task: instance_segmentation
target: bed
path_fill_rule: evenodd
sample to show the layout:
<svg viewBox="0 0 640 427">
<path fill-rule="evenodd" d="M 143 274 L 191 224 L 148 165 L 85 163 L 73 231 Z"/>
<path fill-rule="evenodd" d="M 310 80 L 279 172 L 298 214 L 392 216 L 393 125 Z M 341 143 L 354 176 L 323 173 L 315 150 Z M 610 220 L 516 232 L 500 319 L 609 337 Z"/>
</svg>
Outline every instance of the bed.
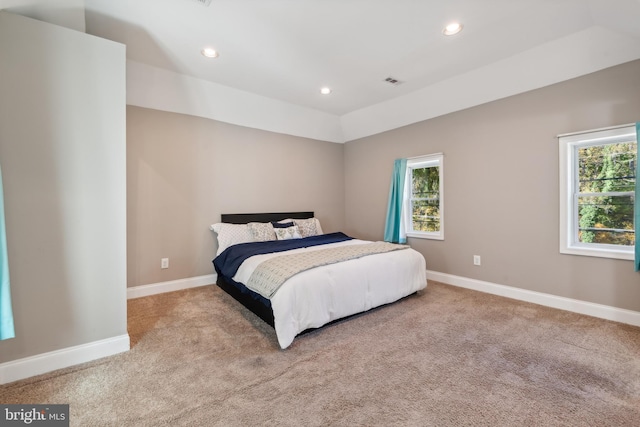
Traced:
<svg viewBox="0 0 640 427">
<path fill-rule="evenodd" d="M 397 301 L 427 287 L 425 258 L 418 252 L 406 246 L 394 245 L 383 242 L 369 242 L 353 238 L 342 233 L 323 233 L 320 223 L 313 212 L 284 212 L 286 213 L 222 214 L 220 223 L 210 226 L 217 234 L 219 249 L 213 262 L 217 275 L 217 285 L 275 329 L 280 348 L 286 349 L 300 333 Z"/>
</svg>

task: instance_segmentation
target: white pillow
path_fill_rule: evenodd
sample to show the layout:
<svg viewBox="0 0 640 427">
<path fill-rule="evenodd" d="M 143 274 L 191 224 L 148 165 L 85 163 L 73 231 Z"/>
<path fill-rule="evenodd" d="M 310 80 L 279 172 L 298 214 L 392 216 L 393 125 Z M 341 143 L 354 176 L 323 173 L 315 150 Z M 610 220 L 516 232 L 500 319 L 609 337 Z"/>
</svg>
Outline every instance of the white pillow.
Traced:
<svg viewBox="0 0 640 427">
<path fill-rule="evenodd" d="M 216 223 L 210 226 L 210 229 L 217 233 L 218 248 L 216 256 L 223 252 L 227 248 L 233 245 L 242 243 L 253 242 L 254 240 L 247 224 Z"/>
<path fill-rule="evenodd" d="M 308 237 L 323 234 L 320 224 L 319 220 L 316 218 L 311 218 L 307 219 L 301 219 L 303 220 L 297 219 L 293 222 L 298 226 L 300 233 L 302 237 Z"/>
<path fill-rule="evenodd" d="M 293 224 L 293 226 L 285 228 L 274 228 L 274 230 L 277 240 L 281 240 L 298 239 L 302 238 L 297 226 Z"/>
<path fill-rule="evenodd" d="M 254 241 L 266 241 L 277 240 L 274 232 L 274 228 L 271 223 L 264 223 L 252 222 L 247 225 Z"/>
</svg>

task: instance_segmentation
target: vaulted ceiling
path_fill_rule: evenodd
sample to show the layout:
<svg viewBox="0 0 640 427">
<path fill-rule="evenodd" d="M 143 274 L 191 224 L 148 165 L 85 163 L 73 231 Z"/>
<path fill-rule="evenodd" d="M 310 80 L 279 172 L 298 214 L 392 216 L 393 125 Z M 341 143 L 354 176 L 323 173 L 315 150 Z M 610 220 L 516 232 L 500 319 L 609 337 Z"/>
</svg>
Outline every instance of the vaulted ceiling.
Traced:
<svg viewBox="0 0 640 427">
<path fill-rule="evenodd" d="M 347 140 L 540 87 L 640 58 L 640 0 L 212 0 L 207 7 L 204 0 L 84 0 L 86 32 L 126 44 L 128 60 L 334 116 L 345 129 Z M 455 36 L 445 36 L 442 29 L 453 20 L 460 22 L 464 29 Z M 205 47 L 215 48 L 219 55 L 216 59 L 205 58 L 200 51 Z M 331 87 L 330 95 L 320 94 L 321 87 Z M 399 80 L 398 85 L 384 82 L 389 77 Z"/>
<path fill-rule="evenodd" d="M 540 46 L 550 46 L 570 36 L 584 32 L 615 34 L 633 38 L 640 45 L 640 0 L 260 0 L 213 0 L 208 8 L 195 0 L 86 0 L 86 26 L 89 33 L 126 44 L 128 57 L 136 61 L 296 104 L 340 115 L 394 98 L 509 58 Z M 463 24 L 463 31 L 454 36 L 443 36 L 443 28 L 454 20 Z M 218 58 L 209 61 L 199 53 L 204 46 L 212 46 L 220 53 Z M 571 49 L 591 49 L 593 41 L 587 37 Z M 319 88 L 329 86 L 334 92 L 326 96 L 319 94 Z M 395 86 L 385 82 L 388 76 L 403 82 Z M 606 50 L 593 53 L 606 55 Z"/>
</svg>

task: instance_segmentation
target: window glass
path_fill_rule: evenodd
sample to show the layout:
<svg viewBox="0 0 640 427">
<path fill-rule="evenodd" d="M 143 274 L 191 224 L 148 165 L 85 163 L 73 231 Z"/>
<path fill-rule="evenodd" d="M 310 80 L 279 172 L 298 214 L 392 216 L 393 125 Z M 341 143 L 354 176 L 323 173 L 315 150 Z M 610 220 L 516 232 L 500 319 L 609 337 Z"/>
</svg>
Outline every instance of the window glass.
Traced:
<svg viewBox="0 0 640 427">
<path fill-rule="evenodd" d="M 442 240 L 444 236 L 443 215 L 443 154 L 435 154 L 411 159 L 407 163 L 407 177 L 405 187 L 405 199 L 404 214 L 407 236 Z"/>
<path fill-rule="evenodd" d="M 561 252 L 566 253 L 626 259 L 633 259 L 633 246 L 635 242 L 634 221 L 634 205 L 637 158 L 637 143 L 634 127 L 621 127 L 560 137 L 561 217 Z"/>
<path fill-rule="evenodd" d="M 439 171 L 439 166 L 432 166 L 412 169 L 412 190 L 411 205 L 412 225 L 411 229 L 415 231 L 432 232 L 436 232 L 440 231 L 440 205 L 439 196 L 440 192 L 439 185 L 440 180 Z"/>
<path fill-rule="evenodd" d="M 634 203 L 636 151 L 636 142 L 627 142 L 577 147 L 578 167 L 577 171 L 578 179 L 578 241 L 584 243 L 591 243 L 621 245 L 629 246 L 634 244 L 635 239 L 634 228 Z"/>
</svg>

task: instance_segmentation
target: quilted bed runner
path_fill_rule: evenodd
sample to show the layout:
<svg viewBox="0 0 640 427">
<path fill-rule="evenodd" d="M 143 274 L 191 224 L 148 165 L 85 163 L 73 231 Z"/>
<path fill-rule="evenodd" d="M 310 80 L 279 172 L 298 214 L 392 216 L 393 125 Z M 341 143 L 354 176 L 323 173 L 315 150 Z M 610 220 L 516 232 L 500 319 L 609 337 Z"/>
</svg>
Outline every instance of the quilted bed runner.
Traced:
<svg viewBox="0 0 640 427">
<path fill-rule="evenodd" d="M 384 242 L 373 242 L 371 243 L 344 246 L 335 248 L 317 250 L 278 256 L 260 263 L 251 275 L 246 285 L 250 289 L 267 298 L 271 298 L 286 280 L 299 273 L 317 267 L 359 258 L 370 255 L 410 248 L 406 245 L 401 245 Z"/>
</svg>

